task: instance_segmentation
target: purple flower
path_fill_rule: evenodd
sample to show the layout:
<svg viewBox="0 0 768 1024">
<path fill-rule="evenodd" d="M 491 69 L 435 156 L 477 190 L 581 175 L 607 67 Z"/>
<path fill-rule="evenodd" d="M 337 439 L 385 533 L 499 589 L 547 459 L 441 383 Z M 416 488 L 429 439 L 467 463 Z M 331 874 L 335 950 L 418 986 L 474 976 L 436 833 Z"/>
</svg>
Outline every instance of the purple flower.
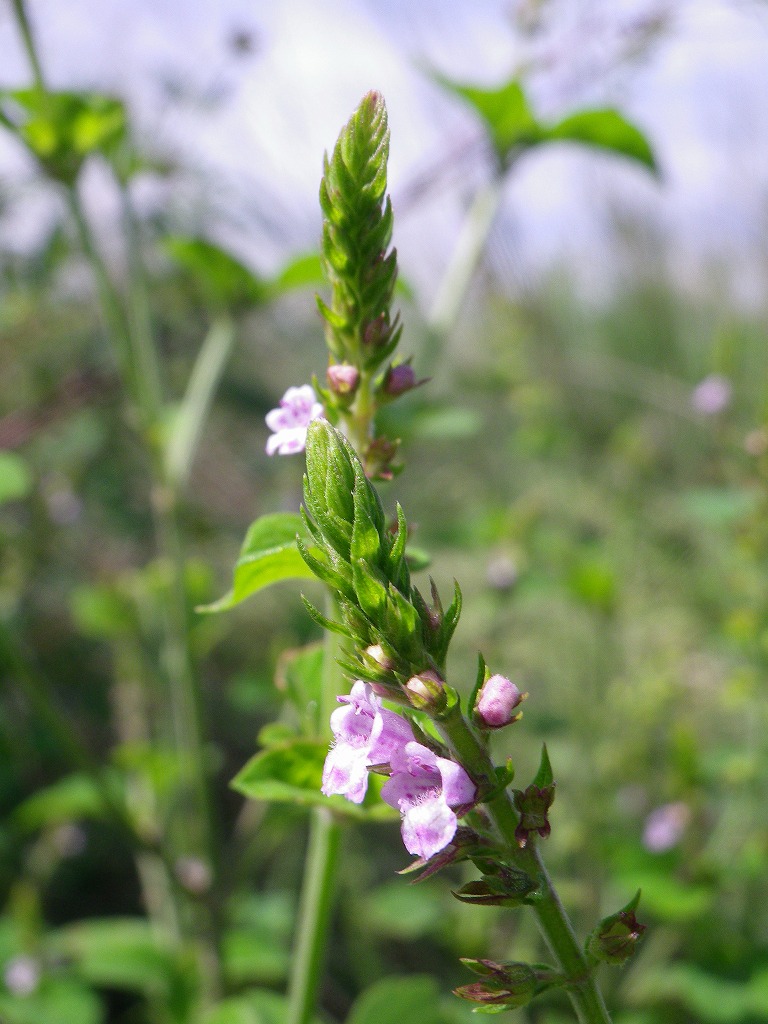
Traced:
<svg viewBox="0 0 768 1024">
<path fill-rule="evenodd" d="M 732 384 L 726 377 L 716 374 L 711 374 L 702 380 L 693 391 L 691 397 L 691 403 L 695 411 L 706 416 L 716 415 L 726 409 L 731 402 L 732 394 Z"/>
<path fill-rule="evenodd" d="M 679 843 L 690 820 L 691 814 L 689 806 L 682 802 L 673 802 L 658 807 L 651 811 L 645 822 L 643 834 L 643 844 L 650 852 L 661 853 L 671 849 Z"/>
<path fill-rule="evenodd" d="M 326 757 L 323 774 L 322 791 L 325 795 L 341 794 L 354 803 L 361 803 L 367 790 L 369 766 L 388 763 L 395 752 L 413 740 L 413 734 L 409 724 L 404 718 L 382 707 L 381 699 L 375 695 L 370 685 L 356 680 L 349 696 L 339 696 L 338 701 L 345 706 L 335 710 L 331 716 L 331 727 L 336 741 Z"/>
<path fill-rule="evenodd" d="M 431 750 L 414 740 L 393 752 L 390 759 L 391 776 L 382 789 L 382 798 L 391 806 L 398 808 L 403 816 L 402 835 L 405 847 L 412 854 L 425 859 L 432 857 L 450 843 L 457 831 L 457 817 L 453 809 L 473 802 L 476 792 L 476 788 L 462 767 L 450 760 L 438 756 Z"/>
<path fill-rule="evenodd" d="M 494 729 L 506 726 L 520 717 L 520 713 L 515 714 L 515 710 L 523 700 L 525 695 L 521 693 L 517 686 L 504 676 L 496 674 L 487 679 L 479 692 L 475 706 L 475 712 L 484 728 Z"/>
<path fill-rule="evenodd" d="M 318 402 L 313 388 L 309 385 L 288 388 L 280 402 L 280 407 L 272 410 L 266 415 L 266 424 L 274 432 L 267 442 L 266 449 L 267 455 L 280 454 L 291 454 L 304 450 L 306 443 L 307 427 L 311 421 L 322 416 L 324 407 Z"/>
</svg>

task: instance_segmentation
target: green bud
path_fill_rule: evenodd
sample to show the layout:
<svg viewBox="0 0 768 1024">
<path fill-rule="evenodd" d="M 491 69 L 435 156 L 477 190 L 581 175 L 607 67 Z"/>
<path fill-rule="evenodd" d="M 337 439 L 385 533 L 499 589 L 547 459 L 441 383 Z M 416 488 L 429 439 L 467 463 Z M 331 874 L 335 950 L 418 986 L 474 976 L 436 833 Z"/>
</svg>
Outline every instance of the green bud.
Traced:
<svg viewBox="0 0 768 1024">
<path fill-rule="evenodd" d="M 639 889 L 634 898 L 620 911 L 603 919 L 588 937 L 586 944 L 587 954 L 596 961 L 615 965 L 621 965 L 633 955 L 642 936 L 647 927 L 638 922 L 635 914 L 640 898 L 641 893 Z"/>
<path fill-rule="evenodd" d="M 554 800 L 555 790 L 551 766 L 545 744 L 542 749 L 541 762 L 533 783 L 523 791 L 514 790 L 514 802 L 520 816 L 520 821 L 515 832 L 516 841 L 521 848 L 526 846 L 532 833 L 536 833 L 542 838 L 548 838 L 551 828 L 548 818 L 548 811 Z"/>
</svg>

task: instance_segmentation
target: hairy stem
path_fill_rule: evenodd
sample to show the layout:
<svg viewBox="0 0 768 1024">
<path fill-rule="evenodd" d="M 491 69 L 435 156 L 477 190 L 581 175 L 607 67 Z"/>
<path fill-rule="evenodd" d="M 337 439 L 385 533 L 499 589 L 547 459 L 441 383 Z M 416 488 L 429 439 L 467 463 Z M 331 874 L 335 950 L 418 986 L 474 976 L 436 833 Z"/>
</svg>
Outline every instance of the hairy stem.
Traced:
<svg viewBox="0 0 768 1024">
<path fill-rule="evenodd" d="M 539 929 L 566 982 L 566 990 L 580 1024 L 610 1024 L 610 1017 L 594 977 L 594 970 L 588 963 L 532 837 L 526 847 L 520 848 L 515 836 L 519 818 L 507 790 L 498 794 L 486 803 L 488 813 L 506 845 L 510 861 L 538 882 L 540 896 L 533 906 Z M 437 725 L 459 761 L 475 781 L 482 785 L 494 778 L 494 767 L 485 747 L 458 708 Z"/>
</svg>

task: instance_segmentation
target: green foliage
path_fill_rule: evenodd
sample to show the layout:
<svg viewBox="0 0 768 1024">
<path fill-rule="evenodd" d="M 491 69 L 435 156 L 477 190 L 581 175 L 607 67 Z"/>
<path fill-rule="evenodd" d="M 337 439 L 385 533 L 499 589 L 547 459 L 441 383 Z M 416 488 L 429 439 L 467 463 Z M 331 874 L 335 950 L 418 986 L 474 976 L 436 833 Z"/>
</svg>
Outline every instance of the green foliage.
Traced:
<svg viewBox="0 0 768 1024">
<path fill-rule="evenodd" d="M 514 156 L 524 151 L 549 142 L 568 141 L 603 150 L 632 160 L 655 172 L 657 167 L 652 148 L 643 133 L 616 109 L 579 110 L 556 123 L 546 123 L 537 118 L 519 79 L 514 78 L 495 89 L 486 89 L 456 82 L 444 76 L 437 75 L 435 80 L 449 91 L 462 98 L 473 107 L 484 123 L 500 165 L 505 168 Z"/>
<path fill-rule="evenodd" d="M 248 530 L 235 566 L 232 590 L 214 603 L 198 608 L 200 612 L 213 613 L 227 610 L 271 584 L 293 578 L 311 578 L 312 574 L 299 552 L 296 543 L 296 535 L 306 534 L 301 518 L 297 513 L 272 513 L 264 516 L 254 522 Z"/>
<path fill-rule="evenodd" d="M 326 797 L 321 792 L 323 767 L 327 751 L 327 742 L 299 739 L 290 739 L 276 744 L 252 757 L 231 782 L 232 787 L 250 799 L 256 800 L 284 802 L 299 806 L 320 806 L 331 807 L 340 815 L 363 820 L 394 820 L 397 813 L 379 799 L 378 792 L 382 786 L 375 784 L 369 786 L 364 803 L 358 806 L 340 797 Z"/>
<path fill-rule="evenodd" d="M 126 170 L 126 150 L 128 135 L 127 113 L 122 102 L 112 97 L 90 92 L 43 92 L 35 88 L 0 91 L 0 122 L 13 131 L 52 177 L 69 184 L 75 180 L 85 159 L 97 153 L 105 157 L 119 170 Z"/>
<path fill-rule="evenodd" d="M 33 483 L 32 475 L 24 459 L 12 452 L 0 452 L 0 504 L 24 498 L 30 493 Z"/>
<path fill-rule="evenodd" d="M 345 1024 L 442 1024 L 443 1019 L 438 1008 L 438 988 L 433 978 L 418 975 L 406 977 L 389 977 L 377 982 L 362 994 L 354 1004 Z"/>
</svg>

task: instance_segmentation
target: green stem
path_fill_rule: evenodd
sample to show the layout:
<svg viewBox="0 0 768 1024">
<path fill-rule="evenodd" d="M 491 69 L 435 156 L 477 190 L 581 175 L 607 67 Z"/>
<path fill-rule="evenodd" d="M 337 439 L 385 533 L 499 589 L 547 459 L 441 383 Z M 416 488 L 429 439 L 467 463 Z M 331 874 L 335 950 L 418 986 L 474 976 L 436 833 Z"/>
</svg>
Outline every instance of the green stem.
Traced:
<svg viewBox="0 0 768 1024">
<path fill-rule="evenodd" d="M 428 318 L 428 323 L 432 333 L 432 348 L 437 349 L 443 338 L 454 328 L 484 249 L 501 201 L 505 176 L 498 171 L 487 184 L 478 190 L 467 213 L 450 261 L 441 281 Z M 428 355 L 437 355 L 436 350 Z"/>
<path fill-rule="evenodd" d="M 12 0 L 12 5 L 15 17 L 32 71 L 36 90 L 42 94 L 47 92 L 41 66 L 38 56 L 24 0 Z"/>
<path fill-rule="evenodd" d="M 288 995 L 288 1008 L 286 1024 L 310 1024 L 314 1015 L 324 963 L 334 898 L 342 828 L 329 809 L 319 806 L 312 811 L 303 885 L 298 916 L 298 930 L 294 949 Z M 319 710 L 321 735 L 325 740 L 330 737 L 328 722 L 339 692 L 340 683 L 337 665 L 338 643 L 335 633 L 326 632 L 324 648 L 321 697 Z M 329 597 L 327 613 L 331 618 L 338 615 L 333 598 Z"/>
<path fill-rule="evenodd" d="M 581 949 L 571 924 L 545 867 L 532 837 L 525 848 L 520 848 L 515 837 L 519 817 L 506 790 L 487 801 L 486 806 L 490 817 L 504 841 L 511 861 L 537 881 L 541 895 L 532 906 L 539 928 L 546 943 L 566 981 L 566 990 L 580 1024 L 610 1024 L 610 1017 L 594 977 L 594 972 Z M 494 778 L 494 767 L 485 747 L 457 707 L 437 725 L 459 761 L 481 787 Z"/>
</svg>

